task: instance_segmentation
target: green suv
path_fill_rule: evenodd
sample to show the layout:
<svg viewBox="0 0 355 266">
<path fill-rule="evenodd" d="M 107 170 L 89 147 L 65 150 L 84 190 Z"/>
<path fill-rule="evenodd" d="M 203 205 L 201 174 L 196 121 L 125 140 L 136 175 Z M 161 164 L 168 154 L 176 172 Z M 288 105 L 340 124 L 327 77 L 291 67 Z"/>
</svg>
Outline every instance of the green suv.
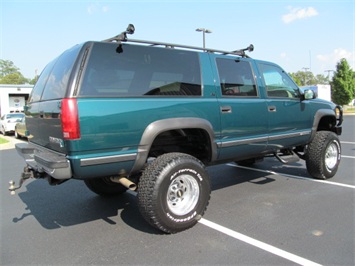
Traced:
<svg viewBox="0 0 355 266">
<path fill-rule="evenodd" d="M 253 46 L 232 52 L 165 43 L 128 39 L 126 35 L 134 32 L 134 26 L 130 24 L 126 31 L 115 37 L 101 42 L 91 41 L 72 47 L 46 66 L 34 88 L 25 109 L 28 143 L 17 144 L 16 148 L 27 164 L 18 187 L 11 180 L 9 189 L 13 194 L 27 178 L 46 178 L 50 184 L 57 185 L 71 179 L 82 179 L 88 188 L 99 195 L 106 196 L 124 193 L 127 189 L 136 190 L 139 208 L 142 215 L 150 224 L 167 233 L 175 233 L 191 227 L 203 216 L 209 201 L 211 191 L 209 177 L 204 167 L 233 161 L 242 165 L 251 165 L 266 156 L 274 156 L 284 163 L 290 163 L 300 158 L 305 160 L 309 174 L 314 178 L 325 179 L 335 175 L 340 161 L 341 147 L 338 137 L 341 133 L 342 109 L 333 103 L 318 99 L 311 90 L 301 91 L 285 71 L 276 64 L 249 58 L 245 52 L 253 50 Z"/>
</svg>

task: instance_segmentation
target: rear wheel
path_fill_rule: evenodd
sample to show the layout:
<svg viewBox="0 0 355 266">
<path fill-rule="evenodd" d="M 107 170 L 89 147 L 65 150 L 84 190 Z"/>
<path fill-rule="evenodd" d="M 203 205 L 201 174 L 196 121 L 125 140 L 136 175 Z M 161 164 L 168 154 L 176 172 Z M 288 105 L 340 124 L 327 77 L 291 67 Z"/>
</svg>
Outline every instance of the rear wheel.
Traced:
<svg viewBox="0 0 355 266">
<path fill-rule="evenodd" d="M 138 189 L 138 198 L 139 208 L 142 215 L 151 225 L 167 233 L 174 233 L 179 232 L 194 226 L 204 213 L 209 201 L 211 191 L 209 177 L 202 163 L 194 157 L 187 154 L 177 153 L 169 153 L 160 156 L 150 164 L 144 171 L 140 179 Z"/>
<path fill-rule="evenodd" d="M 327 179 L 333 177 L 336 173 L 340 162 L 341 154 L 341 146 L 338 137 L 335 133 L 328 131 L 320 131 L 316 133 L 316 134 L 312 142 L 308 146 L 305 156 L 306 164 L 309 174 L 315 178 L 322 179 Z"/>
<path fill-rule="evenodd" d="M 112 182 L 109 177 L 103 177 L 105 178 L 100 178 L 88 179 L 84 180 L 85 183 L 88 188 L 95 193 L 101 196 L 110 196 L 119 195 L 127 191 L 127 188 L 122 185 L 121 184 Z"/>
</svg>

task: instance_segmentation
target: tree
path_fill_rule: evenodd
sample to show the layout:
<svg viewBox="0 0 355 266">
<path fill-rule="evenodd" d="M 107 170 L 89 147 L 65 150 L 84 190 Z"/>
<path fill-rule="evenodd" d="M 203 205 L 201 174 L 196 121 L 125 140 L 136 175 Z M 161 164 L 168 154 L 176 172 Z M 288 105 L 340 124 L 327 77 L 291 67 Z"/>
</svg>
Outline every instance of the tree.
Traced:
<svg viewBox="0 0 355 266">
<path fill-rule="evenodd" d="M 29 82 L 29 80 L 24 77 L 23 76 L 20 72 L 15 72 L 10 74 L 9 74 L 5 76 L 0 79 L 0 84 L 24 84 Z"/>
<path fill-rule="evenodd" d="M 328 77 L 325 76 L 321 74 L 319 74 L 315 76 L 316 85 L 317 84 L 329 84 L 329 80 Z"/>
<path fill-rule="evenodd" d="M 6 60 L 0 59 L 0 78 L 2 78 L 7 75 L 14 73 L 19 72 L 19 68 L 16 67 L 12 61 L 8 60 Z"/>
<path fill-rule="evenodd" d="M 311 85 L 317 84 L 317 81 L 312 72 L 308 71 L 299 71 L 295 73 L 291 73 L 290 75 L 296 83 L 298 86 L 302 86 Z"/>
<path fill-rule="evenodd" d="M 340 105 L 346 105 L 350 103 L 353 98 L 355 98 L 355 77 L 354 73 L 351 69 L 346 59 L 344 58 L 337 63 L 336 70 L 332 79 L 331 86 L 332 84 L 332 101 Z"/>
<path fill-rule="evenodd" d="M 9 60 L 6 60 L 0 59 L 0 84 L 23 84 L 28 83 L 31 81 L 30 80 L 24 77 L 19 70 L 19 68 L 15 66 L 13 62 Z"/>
</svg>

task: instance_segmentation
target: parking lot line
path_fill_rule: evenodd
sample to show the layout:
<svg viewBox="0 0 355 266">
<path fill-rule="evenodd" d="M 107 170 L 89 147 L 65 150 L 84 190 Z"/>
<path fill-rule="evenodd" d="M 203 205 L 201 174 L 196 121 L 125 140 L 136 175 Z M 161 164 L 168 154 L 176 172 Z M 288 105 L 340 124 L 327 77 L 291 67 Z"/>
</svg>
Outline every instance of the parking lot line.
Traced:
<svg viewBox="0 0 355 266">
<path fill-rule="evenodd" d="M 342 158 L 348 158 L 355 159 L 355 156 L 351 156 L 341 155 Z"/>
<path fill-rule="evenodd" d="M 203 218 L 199 219 L 199 223 L 225 234 L 229 236 L 239 240 L 256 247 L 273 254 L 281 257 L 288 260 L 296 263 L 300 265 L 322 265 L 309 260 L 296 255 L 273 246 L 268 244 L 252 238 L 245 235 L 232 230 Z"/>
<path fill-rule="evenodd" d="M 355 142 L 343 141 L 341 141 L 341 144 L 351 144 L 355 145 Z"/>
<path fill-rule="evenodd" d="M 297 179 L 306 180 L 314 182 L 322 183 L 332 185 L 349 188 L 354 189 L 355 189 L 355 185 L 351 185 L 340 183 L 324 180 L 316 179 L 305 177 L 292 175 L 281 173 L 276 172 L 269 170 L 258 169 L 254 168 L 241 166 L 230 163 L 229 163 L 225 165 L 227 165 L 233 167 L 260 172 L 276 175 L 288 177 Z"/>
</svg>

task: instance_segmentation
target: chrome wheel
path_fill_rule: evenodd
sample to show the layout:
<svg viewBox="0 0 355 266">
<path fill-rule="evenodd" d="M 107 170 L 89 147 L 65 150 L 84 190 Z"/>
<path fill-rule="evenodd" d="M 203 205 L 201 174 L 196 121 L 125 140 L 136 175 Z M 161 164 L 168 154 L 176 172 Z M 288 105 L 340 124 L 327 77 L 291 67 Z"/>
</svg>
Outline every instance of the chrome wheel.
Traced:
<svg viewBox="0 0 355 266">
<path fill-rule="evenodd" d="M 325 155 L 325 164 L 328 171 L 330 171 L 337 165 L 338 161 L 339 151 L 338 146 L 336 142 L 331 142 L 333 143 L 330 143 L 326 150 Z"/>
<path fill-rule="evenodd" d="M 170 211 L 176 215 L 185 215 L 194 209 L 198 201 L 200 192 L 198 183 L 194 177 L 189 175 L 181 175 L 172 181 L 168 189 L 167 198 L 167 203 Z"/>
</svg>

